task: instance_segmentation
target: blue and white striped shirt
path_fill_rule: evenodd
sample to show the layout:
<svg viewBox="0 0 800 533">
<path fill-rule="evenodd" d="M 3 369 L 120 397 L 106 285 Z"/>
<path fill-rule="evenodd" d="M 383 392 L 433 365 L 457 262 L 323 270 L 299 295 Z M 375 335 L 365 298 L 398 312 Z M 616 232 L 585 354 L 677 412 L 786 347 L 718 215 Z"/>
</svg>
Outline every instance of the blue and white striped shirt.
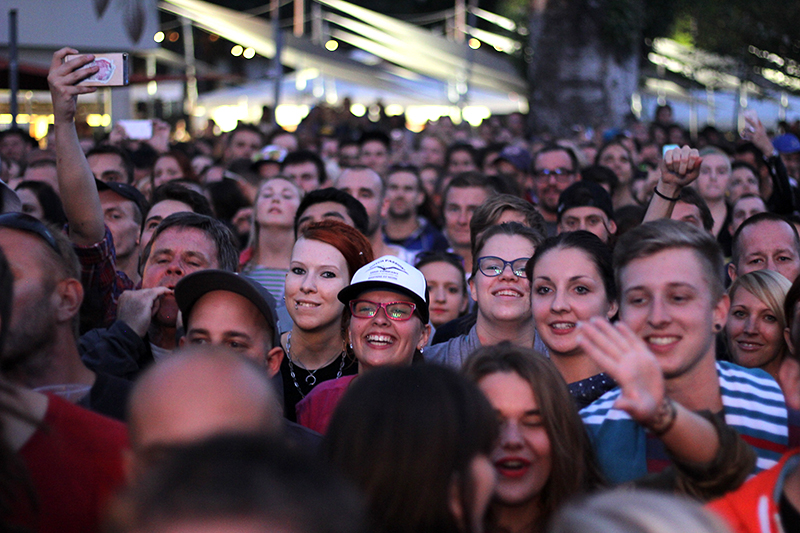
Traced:
<svg viewBox="0 0 800 533">
<path fill-rule="evenodd" d="M 788 430 L 787 411 L 783 394 L 779 386 L 771 376 L 762 370 L 745 368 L 728 362 L 718 361 L 716 365 L 718 373 L 725 421 L 730 426 L 737 430 L 744 440 L 754 448 L 757 454 L 756 473 L 774 466 L 788 448 Z M 636 423 L 626 412 L 612 408 L 621 393 L 620 388 L 615 388 L 581 411 L 581 415 L 591 436 L 602 470 L 612 483 L 621 483 L 640 478 L 649 473 L 647 435 L 643 427 Z"/>
</svg>

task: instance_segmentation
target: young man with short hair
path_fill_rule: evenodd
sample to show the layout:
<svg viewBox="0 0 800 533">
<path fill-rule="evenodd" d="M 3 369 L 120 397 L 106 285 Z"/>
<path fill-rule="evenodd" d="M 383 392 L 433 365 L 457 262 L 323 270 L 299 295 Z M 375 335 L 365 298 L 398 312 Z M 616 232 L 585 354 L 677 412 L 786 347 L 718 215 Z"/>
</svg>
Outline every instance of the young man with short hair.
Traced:
<svg viewBox="0 0 800 533">
<path fill-rule="evenodd" d="M 663 373 L 666 399 L 665 416 L 670 416 L 668 402 L 673 401 L 692 411 L 708 411 L 724 418 L 757 453 L 756 473 L 775 465 L 788 444 L 787 410 L 780 389 L 768 374 L 758 369 L 747 369 L 716 359 L 716 335 L 724 327 L 730 302 L 723 285 L 723 259 L 719 246 L 709 233 L 683 222 L 663 219 L 641 225 L 622 236 L 614 251 L 614 264 L 620 295 L 620 319 L 656 357 Z M 606 476 L 614 483 L 629 481 L 664 468 L 670 461 L 657 435 L 645 433 L 645 428 L 615 406 L 620 397 L 620 390 L 614 388 L 581 412 Z"/>
</svg>

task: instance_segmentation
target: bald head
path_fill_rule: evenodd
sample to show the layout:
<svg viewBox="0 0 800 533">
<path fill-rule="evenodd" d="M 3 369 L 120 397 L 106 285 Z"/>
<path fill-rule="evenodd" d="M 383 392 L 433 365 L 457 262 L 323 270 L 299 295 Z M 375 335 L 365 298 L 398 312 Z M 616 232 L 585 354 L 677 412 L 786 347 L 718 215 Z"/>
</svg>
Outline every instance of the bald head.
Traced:
<svg viewBox="0 0 800 533">
<path fill-rule="evenodd" d="M 128 415 L 131 446 L 134 456 L 135 468 L 141 468 L 161 449 L 197 441 L 214 435 L 226 433 L 273 433 L 281 431 L 282 410 L 266 373 L 257 364 L 242 357 L 221 346 L 195 346 L 183 350 L 152 367 L 137 381 L 130 398 Z"/>
</svg>

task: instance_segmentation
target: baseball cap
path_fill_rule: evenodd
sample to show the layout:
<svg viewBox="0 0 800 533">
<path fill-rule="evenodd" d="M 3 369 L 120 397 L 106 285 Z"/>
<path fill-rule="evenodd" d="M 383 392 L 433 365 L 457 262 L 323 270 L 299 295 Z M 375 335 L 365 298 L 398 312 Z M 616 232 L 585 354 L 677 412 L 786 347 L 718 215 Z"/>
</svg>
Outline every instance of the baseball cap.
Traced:
<svg viewBox="0 0 800 533">
<path fill-rule="evenodd" d="M 126 199 L 135 202 L 143 218 L 147 213 L 149 209 L 147 200 L 141 192 L 133 186 L 125 183 L 115 182 L 104 182 L 95 178 L 95 180 L 98 192 L 106 190 L 110 190 Z"/>
<path fill-rule="evenodd" d="M 340 291 L 337 298 L 346 305 L 351 301 L 368 290 L 379 289 L 388 290 L 409 296 L 416 305 L 417 310 L 426 325 L 429 320 L 429 307 L 426 281 L 422 272 L 404 261 L 394 256 L 386 255 L 375 260 L 357 270 L 352 279 L 351 284 Z"/>
<path fill-rule="evenodd" d="M 495 160 L 495 162 L 502 160 L 507 161 L 520 171 L 529 172 L 532 162 L 532 158 L 529 152 L 525 149 L 519 146 L 509 145 L 504 148 Z"/>
<path fill-rule="evenodd" d="M 800 140 L 793 134 L 787 133 L 776 137 L 773 141 L 773 147 L 780 153 L 791 153 L 800 152 Z"/>
<path fill-rule="evenodd" d="M 190 314 L 193 307 L 200 298 L 210 292 L 221 290 L 241 295 L 255 305 L 273 331 L 273 346 L 279 346 L 279 334 L 277 323 L 276 303 L 274 298 L 265 287 L 245 276 L 232 272 L 214 269 L 208 269 L 195 272 L 184 277 L 177 284 L 174 291 L 175 299 L 185 321 Z"/>
<path fill-rule="evenodd" d="M 565 210 L 577 207 L 593 207 L 601 209 L 607 216 L 610 220 L 614 220 L 613 211 L 613 206 L 611 198 L 608 192 L 600 185 L 596 183 L 587 181 L 578 181 L 567 188 L 560 194 L 557 210 L 557 214 L 559 222 Z"/>
</svg>

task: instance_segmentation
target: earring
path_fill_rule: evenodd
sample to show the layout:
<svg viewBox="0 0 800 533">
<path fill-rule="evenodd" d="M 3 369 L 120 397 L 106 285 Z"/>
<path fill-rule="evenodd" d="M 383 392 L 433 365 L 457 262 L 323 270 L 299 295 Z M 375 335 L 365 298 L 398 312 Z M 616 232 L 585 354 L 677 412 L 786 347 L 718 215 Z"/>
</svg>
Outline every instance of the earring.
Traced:
<svg viewBox="0 0 800 533">
<path fill-rule="evenodd" d="M 721 331 L 722 327 L 722 325 L 720 324 L 715 324 L 714 326 L 714 330 L 718 332 Z"/>
<path fill-rule="evenodd" d="M 351 343 L 349 344 L 350 350 L 353 350 L 353 344 Z"/>
</svg>

